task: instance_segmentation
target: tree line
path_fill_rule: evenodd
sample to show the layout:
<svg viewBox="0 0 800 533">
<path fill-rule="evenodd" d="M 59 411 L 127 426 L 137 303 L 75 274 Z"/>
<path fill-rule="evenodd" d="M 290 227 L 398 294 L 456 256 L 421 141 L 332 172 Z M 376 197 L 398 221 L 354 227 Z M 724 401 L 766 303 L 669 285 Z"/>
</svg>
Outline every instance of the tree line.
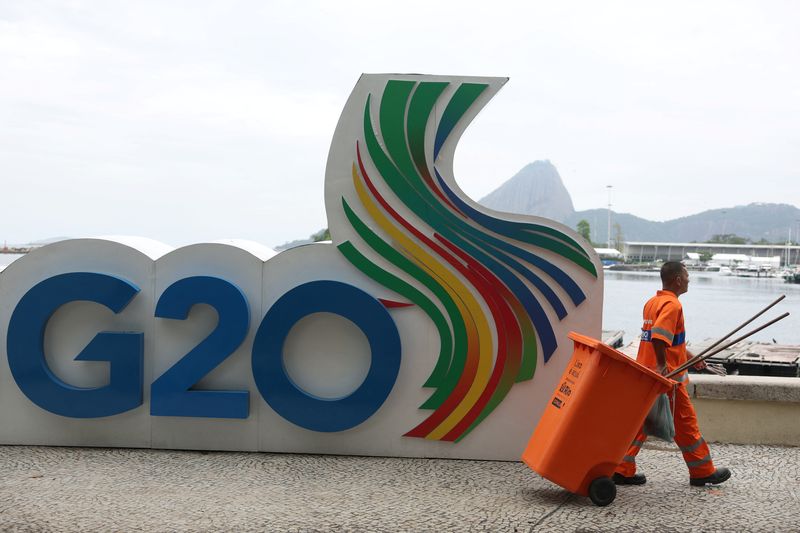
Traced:
<svg viewBox="0 0 800 533">
<path fill-rule="evenodd" d="M 736 235 L 737 234 L 714 234 L 710 239 L 701 242 L 703 243 L 716 244 L 749 245 L 747 244 L 762 245 L 777 245 L 782 246 L 787 243 L 784 241 L 771 242 L 763 238 L 756 241 L 749 238 Z M 591 226 L 587 220 L 583 219 L 577 223 L 576 228 L 577 232 L 589 243 L 596 248 L 606 247 L 606 243 L 597 243 L 591 240 Z M 611 247 L 621 251 L 622 244 L 624 240 L 623 232 L 619 224 L 614 224 L 613 238 L 611 240 Z M 797 242 L 793 242 L 790 244 L 797 244 Z"/>
</svg>

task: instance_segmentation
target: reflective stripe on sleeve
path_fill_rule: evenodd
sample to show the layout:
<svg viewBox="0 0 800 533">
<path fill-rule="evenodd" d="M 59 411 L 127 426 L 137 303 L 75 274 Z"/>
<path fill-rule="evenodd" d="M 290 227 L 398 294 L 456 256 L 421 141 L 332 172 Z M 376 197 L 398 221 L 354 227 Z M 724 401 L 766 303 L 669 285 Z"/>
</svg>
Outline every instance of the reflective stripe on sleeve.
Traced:
<svg viewBox="0 0 800 533">
<path fill-rule="evenodd" d="M 667 338 L 669 343 L 672 343 L 674 339 L 674 335 L 670 332 L 669 331 L 662 328 L 653 327 L 651 331 L 664 337 Z"/>
</svg>

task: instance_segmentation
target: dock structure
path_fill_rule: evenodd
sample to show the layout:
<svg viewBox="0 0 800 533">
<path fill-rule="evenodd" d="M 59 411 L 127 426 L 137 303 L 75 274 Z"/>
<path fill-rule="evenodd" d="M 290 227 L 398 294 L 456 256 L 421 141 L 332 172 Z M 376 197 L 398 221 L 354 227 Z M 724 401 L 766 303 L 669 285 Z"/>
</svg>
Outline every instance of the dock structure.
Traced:
<svg viewBox="0 0 800 533">
<path fill-rule="evenodd" d="M 34 248 L 26 247 L 12 247 L 4 246 L 0 248 L 0 254 L 25 254 L 30 252 Z"/>
<path fill-rule="evenodd" d="M 779 257 L 782 266 L 800 263 L 800 245 L 786 245 L 770 244 L 766 245 L 748 244 L 685 243 L 657 242 L 624 242 L 622 254 L 627 261 L 635 261 L 641 263 L 655 261 L 680 261 L 687 257 L 687 253 L 730 254 L 741 254 L 753 257 Z"/>
<path fill-rule="evenodd" d="M 785 345 L 750 342 L 736 345 L 709 358 L 709 362 L 723 365 L 729 374 L 753 376 L 795 377 L 800 377 L 800 345 Z M 707 339 L 692 347 L 695 352 L 701 351 L 715 340 Z"/>
<path fill-rule="evenodd" d="M 786 345 L 752 342 L 743 342 L 708 358 L 707 362 L 724 366 L 728 375 L 786 377 L 800 377 L 800 345 Z M 701 352 L 714 343 L 716 339 L 706 339 L 686 346 L 695 354 Z M 630 357 L 635 358 L 638 351 L 639 337 L 619 349 Z"/>
</svg>

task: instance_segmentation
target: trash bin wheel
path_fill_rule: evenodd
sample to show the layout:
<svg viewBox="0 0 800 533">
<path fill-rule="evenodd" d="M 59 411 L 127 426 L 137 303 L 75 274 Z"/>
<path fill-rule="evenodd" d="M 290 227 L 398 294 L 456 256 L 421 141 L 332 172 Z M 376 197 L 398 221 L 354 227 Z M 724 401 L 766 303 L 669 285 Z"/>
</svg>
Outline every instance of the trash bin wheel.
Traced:
<svg viewBox="0 0 800 533">
<path fill-rule="evenodd" d="M 606 506 L 614 501 L 616 494 L 616 485 L 612 479 L 604 476 L 594 479 L 590 484 L 588 491 L 589 497 L 594 504 L 598 506 Z"/>
</svg>

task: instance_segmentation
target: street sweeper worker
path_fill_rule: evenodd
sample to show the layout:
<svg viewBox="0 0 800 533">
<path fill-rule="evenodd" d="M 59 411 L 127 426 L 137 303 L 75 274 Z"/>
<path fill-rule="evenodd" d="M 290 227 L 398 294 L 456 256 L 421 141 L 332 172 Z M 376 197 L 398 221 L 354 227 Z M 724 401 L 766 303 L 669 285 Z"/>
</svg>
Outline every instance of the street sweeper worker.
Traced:
<svg viewBox="0 0 800 533">
<path fill-rule="evenodd" d="M 637 358 L 638 362 L 664 375 L 684 364 L 691 355 L 686 351 L 683 310 L 678 297 L 688 291 L 689 277 L 688 272 L 681 262 L 664 262 L 660 272 L 663 287 L 644 305 L 642 333 Z M 689 471 L 690 484 L 696 486 L 721 483 L 727 480 L 731 474 L 728 468 L 716 468 L 712 460 L 709 448 L 699 430 L 696 414 L 687 391 L 687 374 L 686 370 L 672 378 L 679 383 L 669 401 L 674 412 L 675 434 L 674 440 L 680 449 Z M 646 475 L 637 473 L 635 458 L 647 437 L 641 429 L 612 477 L 617 485 L 638 485 L 646 483 Z M 702 362 L 697 366 L 705 366 Z"/>
</svg>

